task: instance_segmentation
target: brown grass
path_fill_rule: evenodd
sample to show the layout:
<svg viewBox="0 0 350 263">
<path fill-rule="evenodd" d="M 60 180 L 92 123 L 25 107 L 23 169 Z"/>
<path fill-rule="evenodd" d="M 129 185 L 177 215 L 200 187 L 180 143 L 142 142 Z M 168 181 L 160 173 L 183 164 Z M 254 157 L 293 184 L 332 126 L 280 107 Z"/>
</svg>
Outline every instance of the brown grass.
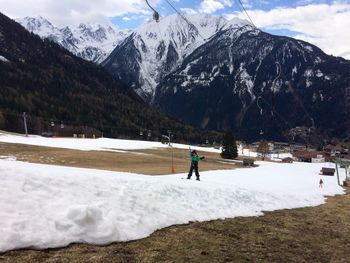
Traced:
<svg viewBox="0 0 350 263">
<path fill-rule="evenodd" d="M 0 143 L 0 156 L 4 156 L 8 155 L 15 156 L 17 160 L 38 163 L 42 163 L 67 166 L 100 169 L 115 171 L 132 172 L 150 175 L 162 175 L 171 173 L 172 161 L 172 155 L 171 148 L 164 148 L 147 150 L 127 151 L 125 153 L 102 151 L 84 151 L 36 146 L 15 144 Z M 201 162 L 199 166 L 201 171 L 223 169 L 232 169 L 241 165 L 233 163 L 224 163 L 219 154 L 213 153 L 199 152 L 199 154 L 204 155 L 207 160 Z M 190 163 L 188 157 L 188 150 L 178 149 L 173 148 L 173 161 L 176 174 L 188 172 Z"/>
</svg>

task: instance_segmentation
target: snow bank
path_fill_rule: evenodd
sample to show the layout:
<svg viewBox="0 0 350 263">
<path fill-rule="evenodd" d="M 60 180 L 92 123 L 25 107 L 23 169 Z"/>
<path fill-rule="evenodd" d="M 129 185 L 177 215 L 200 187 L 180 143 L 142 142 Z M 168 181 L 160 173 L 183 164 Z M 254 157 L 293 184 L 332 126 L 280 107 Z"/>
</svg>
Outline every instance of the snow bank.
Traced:
<svg viewBox="0 0 350 263">
<path fill-rule="evenodd" d="M 9 62 L 9 60 L 4 57 L 5 56 L 0 55 L 0 61 L 5 62 Z"/>
<path fill-rule="evenodd" d="M 240 216 L 253 216 L 262 215 L 263 211 L 318 205 L 324 203 L 326 195 L 343 194 L 343 189 L 337 185 L 336 177 L 323 177 L 324 188 L 318 188 L 319 171 L 323 164 L 306 164 L 302 163 L 284 164 L 259 162 L 259 168 L 251 168 L 231 170 L 202 172 L 200 182 L 193 180 L 180 180 L 185 174 L 154 177 L 142 175 L 95 170 L 24 163 L 8 159 L 0 161 L 0 210 L 1 226 L 0 252 L 27 247 L 42 248 L 64 246 L 74 242 L 85 242 L 95 244 L 107 244 L 114 241 L 127 241 L 146 237 L 156 230 L 175 224 L 183 224 L 192 221 L 199 221 Z"/>
</svg>

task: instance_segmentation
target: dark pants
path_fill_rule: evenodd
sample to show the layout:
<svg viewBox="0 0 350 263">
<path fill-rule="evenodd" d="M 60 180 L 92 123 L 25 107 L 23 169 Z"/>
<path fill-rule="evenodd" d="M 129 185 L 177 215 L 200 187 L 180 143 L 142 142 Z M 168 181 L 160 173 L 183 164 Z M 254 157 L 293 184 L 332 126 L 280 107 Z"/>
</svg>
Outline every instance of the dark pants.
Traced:
<svg viewBox="0 0 350 263">
<path fill-rule="evenodd" d="M 191 177 L 194 169 L 195 173 L 195 174 L 198 180 L 200 176 L 198 170 L 198 162 L 191 162 L 191 166 L 188 174 L 188 178 L 192 178 Z"/>
</svg>

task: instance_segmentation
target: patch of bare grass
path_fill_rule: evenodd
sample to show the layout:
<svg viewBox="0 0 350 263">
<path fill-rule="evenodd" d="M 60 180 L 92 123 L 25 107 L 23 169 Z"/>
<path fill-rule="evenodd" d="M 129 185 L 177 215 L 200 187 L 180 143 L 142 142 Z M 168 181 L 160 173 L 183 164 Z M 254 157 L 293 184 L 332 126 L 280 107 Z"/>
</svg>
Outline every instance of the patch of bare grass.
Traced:
<svg viewBox="0 0 350 263">
<path fill-rule="evenodd" d="M 11 155 L 15 156 L 17 160 L 37 163 L 72 166 L 76 167 L 102 169 L 106 170 L 137 173 L 151 175 L 162 175 L 171 173 L 172 155 L 173 153 L 173 161 L 176 174 L 188 172 L 190 164 L 188 157 L 188 150 L 178 149 L 174 148 L 172 153 L 171 148 L 166 148 L 143 150 L 135 150 L 122 152 L 98 151 L 84 151 L 56 148 L 16 144 L 0 143 L 0 156 Z M 223 163 L 219 154 L 215 153 L 200 153 L 206 156 L 207 160 L 200 162 L 200 171 L 224 169 L 232 169 L 240 165 L 236 163 Z"/>
</svg>

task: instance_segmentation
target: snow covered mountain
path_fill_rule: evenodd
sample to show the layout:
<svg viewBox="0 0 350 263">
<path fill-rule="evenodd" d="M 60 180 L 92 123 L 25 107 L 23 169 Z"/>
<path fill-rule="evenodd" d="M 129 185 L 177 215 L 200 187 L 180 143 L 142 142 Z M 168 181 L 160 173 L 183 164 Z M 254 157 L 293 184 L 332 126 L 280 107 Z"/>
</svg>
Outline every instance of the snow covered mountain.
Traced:
<svg viewBox="0 0 350 263">
<path fill-rule="evenodd" d="M 165 76 L 180 66 L 186 56 L 190 54 L 197 48 L 206 42 L 217 33 L 228 28 L 239 29 L 243 27 L 251 27 L 247 21 L 238 19 L 228 20 L 221 16 L 199 15 L 186 16 L 182 17 L 176 14 L 168 17 L 163 17 L 159 23 L 152 21 L 147 22 L 134 30 L 121 30 L 111 23 L 99 24 L 82 24 L 72 27 L 67 26 L 60 28 L 54 25 L 46 19 L 41 17 L 35 18 L 27 17 L 16 20 L 29 31 L 54 41 L 83 59 L 100 63 L 108 69 L 111 73 L 120 77 L 127 83 L 132 86 L 135 91 L 148 102 L 153 102 L 156 87 Z"/>
<path fill-rule="evenodd" d="M 311 44 L 291 38 L 271 35 L 253 27 L 248 21 L 236 19 L 229 21 L 222 17 L 197 14 L 184 16 L 174 15 L 162 18 L 159 23 L 149 21 L 132 31 L 122 33 L 115 43 L 114 51 L 101 63 L 109 72 L 121 79 L 142 97 L 146 101 L 164 112 L 185 122 L 202 128 L 218 130 L 231 130 L 241 137 L 251 140 L 259 139 L 262 133 L 268 139 L 294 139 L 300 137 L 299 141 L 306 142 L 306 137 L 312 137 L 317 144 L 323 138 L 350 138 L 350 122 L 348 117 L 350 113 L 350 61 L 344 59 L 326 55 L 323 51 Z M 76 41 L 82 39 L 105 39 L 90 26 L 82 25 L 75 30 L 55 28 L 46 21 L 41 21 L 40 25 L 27 23 L 27 28 L 47 28 L 51 30 L 41 30 L 41 35 L 48 31 L 53 32 L 48 37 L 61 39 L 60 34 L 71 37 L 64 38 L 63 46 L 77 46 Z M 101 62 L 108 49 L 100 56 L 96 56 L 98 45 L 89 49 L 85 48 L 80 56 L 87 58 L 93 55 L 100 58 L 93 61 Z"/>
<path fill-rule="evenodd" d="M 118 76 L 147 101 L 157 108 L 178 119 L 195 126 L 206 129 L 233 131 L 242 138 L 250 140 L 260 139 L 262 134 L 265 138 L 279 140 L 295 140 L 317 144 L 324 138 L 346 138 L 350 132 L 350 87 L 350 61 L 326 55 L 322 50 L 306 42 L 286 37 L 270 35 L 254 27 L 246 21 L 236 19 L 229 22 L 222 17 L 203 15 L 191 15 L 184 18 L 178 15 L 173 15 L 162 19 L 159 23 L 152 21 L 139 27 L 113 51 L 103 64 L 111 73 Z"/>
<path fill-rule="evenodd" d="M 317 47 L 305 42 L 291 38 L 271 35 L 250 27 L 243 27 L 239 29 L 230 28 L 218 33 L 208 41 L 187 56 L 180 67 L 171 74 L 167 75 L 157 87 L 154 104 L 165 112 L 192 125 L 208 129 L 229 130 L 233 131 L 241 137 L 251 140 L 255 140 L 262 137 L 270 139 L 293 139 L 297 138 L 304 143 L 312 139 L 314 144 L 322 144 L 322 139 L 338 137 L 346 138 L 350 132 L 350 61 L 340 58 L 329 56 Z"/>
<path fill-rule="evenodd" d="M 78 25 L 69 27 L 67 26 L 60 28 L 54 25 L 46 19 L 42 17 L 34 18 L 30 17 L 15 20 L 29 31 L 34 33 L 43 38 L 51 39 L 76 55 L 87 60 L 99 63 L 103 61 L 120 42 L 124 40 L 129 33 L 129 30 L 121 30 L 111 23 L 107 22 L 103 24 L 99 23 L 94 23 L 86 24 L 82 23 Z"/>
<path fill-rule="evenodd" d="M 178 140 L 188 140 L 196 142 L 201 142 L 198 138 L 212 138 L 217 141 L 218 133 L 200 131 L 171 119 L 155 110 L 148 105 L 134 92 L 126 85 L 112 76 L 101 66 L 77 57 L 54 42 L 43 40 L 38 36 L 30 33 L 23 27 L 0 12 L 0 130 L 23 132 L 23 125 L 20 117 L 25 110 L 27 125 L 29 133 L 38 134 L 52 132 L 65 136 L 80 133 L 98 135 L 101 131 L 105 136 L 114 137 L 142 138 L 147 140 L 160 138 L 166 128 L 172 131 Z M 58 123 L 64 123 L 64 129 L 57 126 L 58 130 L 48 126 L 48 120 Z M 145 136 L 139 135 L 142 130 Z"/>
<path fill-rule="evenodd" d="M 251 27 L 246 21 L 237 19 L 230 21 L 221 16 L 197 15 L 192 15 L 184 18 L 176 14 L 174 15 L 162 18 L 160 22 L 150 21 L 142 25 L 132 32 L 132 34 L 114 50 L 108 58 L 102 63 L 112 74 L 117 75 L 127 83 L 131 85 L 137 93 L 147 101 L 152 103 L 155 93 L 155 89 L 158 84 L 165 76 L 179 67 L 185 58 L 193 52 L 197 48 L 206 42 L 217 33 L 223 30 L 230 28 L 234 30 L 238 30 L 243 27 L 249 28 Z"/>
</svg>

